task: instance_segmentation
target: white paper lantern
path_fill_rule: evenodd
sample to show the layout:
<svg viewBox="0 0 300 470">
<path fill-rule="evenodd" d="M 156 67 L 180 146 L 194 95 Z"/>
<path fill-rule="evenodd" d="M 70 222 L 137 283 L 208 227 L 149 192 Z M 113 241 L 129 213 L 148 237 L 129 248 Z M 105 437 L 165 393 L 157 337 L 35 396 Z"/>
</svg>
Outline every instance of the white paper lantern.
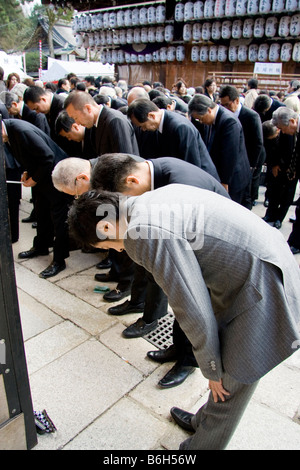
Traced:
<svg viewBox="0 0 300 470">
<path fill-rule="evenodd" d="M 85 29 L 86 31 L 90 31 L 91 29 L 91 15 L 86 15 L 85 18 Z"/>
<path fill-rule="evenodd" d="M 242 36 L 243 24 L 242 20 L 234 20 L 232 23 L 232 38 L 235 39 L 240 39 Z"/>
<path fill-rule="evenodd" d="M 148 8 L 147 14 L 148 20 L 148 24 L 156 24 L 156 8 L 153 6 L 152 6 Z"/>
<path fill-rule="evenodd" d="M 106 33 L 106 42 L 108 45 L 112 45 L 113 41 L 113 37 L 111 29 L 110 31 L 109 29 Z"/>
<path fill-rule="evenodd" d="M 185 24 L 183 30 L 183 40 L 187 42 L 192 40 L 192 25 L 190 24 Z"/>
<path fill-rule="evenodd" d="M 296 14 L 291 17 L 290 28 L 290 35 L 293 36 L 298 37 L 300 34 L 300 14 Z"/>
<path fill-rule="evenodd" d="M 95 44 L 96 46 L 100 46 L 101 45 L 100 38 L 100 33 L 98 32 L 97 31 L 94 35 L 95 40 Z"/>
<path fill-rule="evenodd" d="M 144 7 L 140 9 L 139 14 L 139 23 L 140 25 L 144 25 L 148 24 L 147 8 L 145 7 Z"/>
<path fill-rule="evenodd" d="M 285 9 L 290 12 L 293 12 L 297 10 L 298 8 L 298 1 L 296 0 L 286 0 L 286 2 Z"/>
<path fill-rule="evenodd" d="M 149 43 L 153 43 L 156 42 L 156 28 L 154 27 L 149 27 L 148 30 L 148 41 Z"/>
<path fill-rule="evenodd" d="M 101 31 L 100 34 L 100 43 L 102 46 L 106 45 L 106 35 L 105 31 Z"/>
<path fill-rule="evenodd" d="M 290 43 L 283 43 L 281 47 L 281 51 L 280 58 L 281 62 L 288 62 L 291 60 L 292 56 L 293 45 Z"/>
<path fill-rule="evenodd" d="M 130 62 L 133 63 L 133 64 L 138 62 L 138 55 L 133 53 L 131 53 L 131 55 Z"/>
<path fill-rule="evenodd" d="M 247 14 L 247 12 L 248 0 L 237 0 L 236 7 L 236 15 L 239 16 L 243 16 Z"/>
<path fill-rule="evenodd" d="M 115 28 L 117 25 L 117 17 L 116 12 L 110 12 L 109 15 L 109 27 L 111 28 Z"/>
<path fill-rule="evenodd" d="M 169 46 L 167 49 L 167 59 L 170 63 L 171 62 L 175 61 L 176 57 L 176 47 L 174 46 Z"/>
<path fill-rule="evenodd" d="M 258 13 L 259 9 L 259 0 L 249 0 L 248 3 L 247 10 L 247 14 L 251 15 L 256 14 Z"/>
<path fill-rule="evenodd" d="M 184 8 L 184 21 L 189 21 L 194 19 L 194 6 L 193 2 L 188 1 L 185 5 Z"/>
<path fill-rule="evenodd" d="M 152 54 L 152 58 L 153 62 L 157 63 L 158 62 L 160 61 L 160 55 L 159 51 L 154 51 Z"/>
<path fill-rule="evenodd" d="M 120 27 L 124 27 L 125 23 L 125 13 L 123 9 L 117 11 L 117 27 L 122 28 Z"/>
<path fill-rule="evenodd" d="M 182 3 L 176 3 L 175 10 L 175 21 L 179 22 L 183 22 L 184 20 L 184 4 Z"/>
<path fill-rule="evenodd" d="M 124 23 L 126 27 L 132 26 L 132 11 L 130 9 L 126 9 L 125 11 L 124 18 Z"/>
<path fill-rule="evenodd" d="M 300 42 L 294 44 L 292 56 L 292 60 L 296 62 L 300 62 Z"/>
<path fill-rule="evenodd" d="M 127 43 L 126 36 L 126 31 L 125 29 L 121 29 L 119 32 L 119 36 L 120 44 L 124 45 L 125 44 Z"/>
<path fill-rule="evenodd" d="M 201 62 L 207 62 L 209 57 L 209 47 L 207 46 L 202 46 L 200 49 L 200 56 L 199 58 Z"/>
<path fill-rule="evenodd" d="M 145 61 L 145 55 L 141 54 L 138 54 L 138 62 L 140 63 L 144 63 Z"/>
<path fill-rule="evenodd" d="M 78 19 L 78 29 L 79 31 L 83 31 L 84 25 L 84 18 L 83 16 L 79 16 Z"/>
<path fill-rule="evenodd" d="M 212 18 L 214 15 L 215 0 L 206 0 L 204 6 L 204 18 Z"/>
<path fill-rule="evenodd" d="M 285 17 L 281 17 L 279 24 L 278 33 L 280 37 L 285 37 L 289 36 L 290 32 L 290 28 L 291 18 L 288 16 L 283 16 Z"/>
<path fill-rule="evenodd" d="M 135 28 L 133 31 L 133 42 L 136 44 L 140 44 L 141 42 L 141 29 L 139 28 Z"/>
<path fill-rule="evenodd" d="M 230 39 L 232 34 L 232 22 L 228 20 L 224 21 L 223 21 L 222 25 L 222 29 L 221 34 L 223 39 Z"/>
<path fill-rule="evenodd" d="M 204 16 L 204 2 L 199 0 L 194 3 L 194 19 L 202 19 Z M 223 1 L 221 0 L 216 0 L 219 1 Z"/>
<path fill-rule="evenodd" d="M 258 61 L 261 62 L 266 62 L 268 59 L 269 45 L 264 43 L 259 45 L 258 56 Z"/>
<path fill-rule="evenodd" d="M 231 62 L 236 62 L 238 59 L 238 46 L 229 46 L 228 53 L 228 60 Z"/>
<path fill-rule="evenodd" d="M 97 28 L 97 15 L 92 15 L 91 22 L 91 28 L 92 30 L 96 30 Z"/>
<path fill-rule="evenodd" d="M 250 18 L 248 18 L 244 21 L 243 28 L 243 37 L 246 38 L 251 38 L 253 37 L 254 19 Z"/>
<path fill-rule="evenodd" d="M 257 18 L 254 23 L 253 34 L 254 37 L 257 38 L 261 38 L 264 36 L 265 30 L 265 19 L 263 18 Z"/>
<path fill-rule="evenodd" d="M 148 28 L 144 27 L 142 27 L 141 30 L 141 43 L 147 43 L 148 41 Z"/>
<path fill-rule="evenodd" d="M 258 59 L 258 52 L 259 46 L 256 44 L 251 44 L 248 49 L 248 60 L 251 62 L 256 62 Z"/>
<path fill-rule="evenodd" d="M 140 25 L 140 12 L 139 8 L 133 8 L 131 17 L 132 25 L 132 26 L 136 26 Z"/>
<path fill-rule="evenodd" d="M 225 9 L 225 15 L 226 17 L 230 17 L 235 16 L 236 12 L 236 0 L 226 0 Z"/>
<path fill-rule="evenodd" d="M 247 56 L 248 48 L 246 45 L 240 45 L 238 48 L 238 61 L 241 62 L 245 62 L 247 60 Z"/>
<path fill-rule="evenodd" d="M 212 62 L 217 62 L 218 58 L 218 46 L 214 45 L 209 47 L 209 61 Z"/>
<path fill-rule="evenodd" d="M 150 53 L 146 53 L 145 56 L 145 62 L 148 63 L 152 62 L 152 54 Z"/>
<path fill-rule="evenodd" d="M 125 55 L 123 50 L 118 50 L 118 63 L 121 64 L 125 62 Z"/>
<path fill-rule="evenodd" d="M 285 0 L 273 0 L 272 9 L 273 12 L 282 12 L 283 9 L 284 11 L 285 4 Z"/>
<path fill-rule="evenodd" d="M 202 37 L 202 25 L 199 23 L 194 23 L 192 32 L 192 36 L 194 41 L 200 41 L 200 40 Z"/>
<path fill-rule="evenodd" d="M 168 43 L 172 42 L 174 38 L 174 26 L 170 24 L 169 24 L 165 26 L 164 31 L 164 40 Z"/>
<path fill-rule="evenodd" d="M 199 61 L 200 57 L 200 48 L 197 46 L 193 46 L 191 50 L 191 60 L 192 62 L 196 62 Z"/>
<path fill-rule="evenodd" d="M 220 21 L 216 21 L 212 23 L 212 28 L 211 35 L 213 40 L 219 40 L 221 38 L 221 34 L 222 24 Z"/>
<path fill-rule="evenodd" d="M 215 3 L 214 16 L 217 18 L 223 18 L 225 15 L 225 10 L 226 0 L 216 0 Z"/>
<path fill-rule="evenodd" d="M 165 37 L 165 28 L 162 26 L 158 26 L 156 29 L 156 42 L 163 42 Z"/>
<path fill-rule="evenodd" d="M 218 45 L 218 61 L 223 63 L 224 62 L 227 60 L 228 47 L 224 45 L 220 45 L 219 47 Z"/>
<path fill-rule="evenodd" d="M 79 32 L 79 17 L 77 16 L 75 16 L 73 20 L 72 26 L 72 30 L 75 34 L 78 30 Z"/>
<path fill-rule="evenodd" d="M 259 7 L 259 12 L 262 13 L 269 13 L 271 11 L 272 5 L 272 0 L 260 0 Z"/>
<path fill-rule="evenodd" d="M 202 26 L 202 38 L 205 42 L 206 41 L 211 39 L 211 27 L 212 27 L 211 23 L 205 22 Z"/>
<path fill-rule="evenodd" d="M 166 47 L 162 47 L 160 50 L 160 61 L 162 62 L 166 62 L 167 60 L 167 49 Z"/>
<path fill-rule="evenodd" d="M 113 44 L 115 45 L 119 45 L 120 43 L 119 35 L 119 31 L 115 30 L 113 32 Z"/>
<path fill-rule="evenodd" d="M 133 29 L 129 28 L 128 30 L 127 28 L 126 35 L 126 40 L 127 44 L 132 44 L 133 42 Z"/>
<path fill-rule="evenodd" d="M 94 34 L 93 33 L 89 33 L 88 35 L 89 41 L 89 47 L 93 47 L 95 44 Z"/>
<path fill-rule="evenodd" d="M 184 61 L 185 57 L 185 47 L 181 45 L 179 46 L 177 46 L 176 51 L 176 60 L 180 62 Z"/>
<path fill-rule="evenodd" d="M 107 63 L 106 56 L 106 52 L 104 51 L 103 50 L 100 54 L 100 62 L 103 64 Z"/>
<path fill-rule="evenodd" d="M 131 54 L 127 52 L 125 52 L 125 61 L 126 63 L 130 63 L 131 61 Z"/>
<path fill-rule="evenodd" d="M 266 37 L 273 37 L 275 36 L 277 31 L 278 21 L 276 17 L 268 17 L 266 21 L 265 29 L 265 33 Z"/>
<path fill-rule="evenodd" d="M 76 47 L 81 47 L 83 44 L 83 36 L 80 34 L 76 34 L 75 39 Z"/>
<path fill-rule="evenodd" d="M 270 46 L 269 51 L 269 61 L 272 62 L 277 62 L 280 58 L 280 44 L 276 43 L 272 43 Z"/>
<path fill-rule="evenodd" d="M 98 14 L 97 15 L 97 19 L 96 24 L 97 22 L 97 28 L 98 30 L 102 28 L 103 26 L 103 15 L 104 14 L 100 13 Z"/>
<path fill-rule="evenodd" d="M 158 5 L 156 9 L 156 23 L 160 24 L 165 22 L 166 14 L 166 10 L 164 5 Z"/>
<path fill-rule="evenodd" d="M 103 15 L 103 28 L 107 29 L 108 27 L 109 29 L 109 12 L 105 12 Z"/>
<path fill-rule="evenodd" d="M 112 58 L 112 63 L 118 63 L 118 55 L 117 50 L 112 50 L 112 55 L 111 60 Z"/>
</svg>

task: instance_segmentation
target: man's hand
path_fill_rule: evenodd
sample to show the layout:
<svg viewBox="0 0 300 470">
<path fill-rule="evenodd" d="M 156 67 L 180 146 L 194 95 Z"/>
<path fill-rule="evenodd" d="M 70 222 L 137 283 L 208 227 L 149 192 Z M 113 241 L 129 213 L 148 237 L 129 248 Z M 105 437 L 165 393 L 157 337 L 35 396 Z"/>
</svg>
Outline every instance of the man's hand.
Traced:
<svg viewBox="0 0 300 470">
<path fill-rule="evenodd" d="M 272 173 L 275 178 L 276 178 L 281 170 L 279 165 L 272 167 Z"/>
<path fill-rule="evenodd" d="M 213 397 L 215 403 L 217 403 L 219 399 L 220 398 L 224 403 L 225 399 L 225 396 L 229 396 L 231 394 L 230 393 L 226 391 L 223 387 L 222 383 L 222 379 L 221 378 L 219 382 L 210 380 L 209 383 L 209 389 L 211 390 Z"/>
<path fill-rule="evenodd" d="M 23 186 L 28 187 L 34 187 L 37 183 L 30 177 L 28 177 L 28 175 L 27 171 L 23 171 L 25 172 L 22 174 L 21 180 L 23 184 Z"/>
</svg>

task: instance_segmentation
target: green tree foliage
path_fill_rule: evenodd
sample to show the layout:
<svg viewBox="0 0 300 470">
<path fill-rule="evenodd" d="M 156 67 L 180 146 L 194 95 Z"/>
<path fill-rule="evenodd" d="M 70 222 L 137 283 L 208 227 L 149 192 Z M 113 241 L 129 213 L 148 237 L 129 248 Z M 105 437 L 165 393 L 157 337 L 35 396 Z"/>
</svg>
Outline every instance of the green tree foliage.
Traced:
<svg viewBox="0 0 300 470">
<path fill-rule="evenodd" d="M 12 52 L 22 50 L 23 47 L 32 33 L 32 26 L 30 21 L 24 17 L 24 16 L 18 0 L 0 0 L 0 49 L 6 52 Z"/>
</svg>

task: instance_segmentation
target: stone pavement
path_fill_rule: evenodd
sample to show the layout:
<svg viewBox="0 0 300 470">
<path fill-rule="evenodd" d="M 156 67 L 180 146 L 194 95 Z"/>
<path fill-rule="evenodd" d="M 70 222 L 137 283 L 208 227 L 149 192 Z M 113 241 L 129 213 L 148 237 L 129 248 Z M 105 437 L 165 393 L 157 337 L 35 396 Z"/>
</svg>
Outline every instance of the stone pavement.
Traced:
<svg viewBox="0 0 300 470">
<path fill-rule="evenodd" d="M 135 339 L 124 339 L 121 335 L 122 330 L 142 315 L 132 314 L 116 317 L 108 315 L 107 309 L 114 304 L 103 301 L 102 294 L 94 293 L 96 264 L 101 259 L 99 254 L 84 254 L 80 250 L 71 252 L 66 269 L 57 276 L 48 280 L 40 279 L 38 273 L 47 266 L 52 259 L 52 255 L 21 261 L 16 258 L 19 252 L 30 248 L 35 231 L 30 224 L 20 223 L 20 241 L 13 245 L 17 285 L 23 332 L 34 410 L 39 411 L 46 409 L 57 428 L 57 432 L 38 436 L 37 450 L 177 450 L 180 443 L 189 435 L 172 422 L 169 411 L 173 405 L 194 412 L 206 401 L 208 393 L 206 380 L 198 369 L 179 387 L 165 390 L 158 388 L 157 383 L 171 367 L 170 363 L 162 365 L 157 364 L 146 358 L 146 352 L 156 348 L 143 338 Z M 300 350 L 262 379 L 232 440 L 228 446 L 228 450 L 300 450 Z M 31 212 L 30 191 L 24 187 L 20 218 L 26 217 Z M 292 206 L 281 230 L 287 239 L 292 225 L 287 218 L 295 213 Z M 264 216 L 263 198 L 264 188 L 260 189 L 260 201 L 254 210 L 259 216 Z M 300 254 L 296 258 L 300 265 Z"/>
</svg>

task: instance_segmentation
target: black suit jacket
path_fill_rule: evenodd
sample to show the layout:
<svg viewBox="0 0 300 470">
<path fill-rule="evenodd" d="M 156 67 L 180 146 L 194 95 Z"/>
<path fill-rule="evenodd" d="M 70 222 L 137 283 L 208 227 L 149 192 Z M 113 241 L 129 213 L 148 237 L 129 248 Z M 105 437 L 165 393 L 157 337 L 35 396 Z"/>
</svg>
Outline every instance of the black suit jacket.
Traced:
<svg viewBox="0 0 300 470">
<path fill-rule="evenodd" d="M 265 162 L 265 150 L 263 141 L 262 124 L 261 120 L 257 112 L 249 108 L 242 106 L 238 117 L 243 129 L 246 147 L 249 163 L 251 168 L 256 168 L 260 162 Z"/>
<path fill-rule="evenodd" d="M 176 184 L 174 183 L 184 184 L 212 191 L 229 198 L 228 194 L 224 187 L 212 176 L 200 168 L 187 162 L 171 157 L 162 157 L 155 159 L 150 159 L 154 168 L 154 189 L 156 189 L 169 184 Z"/>
<path fill-rule="evenodd" d="M 244 135 L 242 126 L 239 120 L 231 112 L 220 106 L 219 107 L 215 122 L 213 126 L 203 125 L 204 137 L 204 142 L 210 150 L 210 154 L 218 172 L 221 183 L 229 185 L 229 193 L 233 198 L 233 195 L 241 192 L 249 185 L 251 177 L 250 167 L 246 149 Z"/>
<path fill-rule="evenodd" d="M 153 157 L 163 157 L 167 155 L 178 158 L 197 166 L 219 180 L 219 176 L 200 134 L 190 121 L 186 117 L 174 112 L 165 110 L 164 113 L 162 132 L 156 131 L 158 143 L 158 155 L 153 155 Z"/>
<path fill-rule="evenodd" d="M 94 131 L 94 145 L 96 153 L 99 156 L 105 153 L 128 153 L 136 155 L 139 155 L 139 150 L 134 130 L 128 118 L 119 111 L 103 106 L 99 118 L 97 127 Z"/>
<path fill-rule="evenodd" d="M 50 128 L 47 119 L 45 115 L 41 113 L 37 113 L 36 111 L 32 110 L 24 103 L 21 119 L 31 123 L 40 129 L 44 132 L 49 136 L 50 136 Z"/>
<path fill-rule="evenodd" d="M 26 121 L 15 119 L 8 119 L 4 121 L 7 131 L 9 142 L 8 146 L 11 153 L 20 165 L 23 170 L 27 170 L 30 177 L 37 183 L 41 183 L 47 179 L 51 178 L 51 174 L 54 167 L 58 162 L 68 156 L 51 138 L 37 127 Z"/>
</svg>

